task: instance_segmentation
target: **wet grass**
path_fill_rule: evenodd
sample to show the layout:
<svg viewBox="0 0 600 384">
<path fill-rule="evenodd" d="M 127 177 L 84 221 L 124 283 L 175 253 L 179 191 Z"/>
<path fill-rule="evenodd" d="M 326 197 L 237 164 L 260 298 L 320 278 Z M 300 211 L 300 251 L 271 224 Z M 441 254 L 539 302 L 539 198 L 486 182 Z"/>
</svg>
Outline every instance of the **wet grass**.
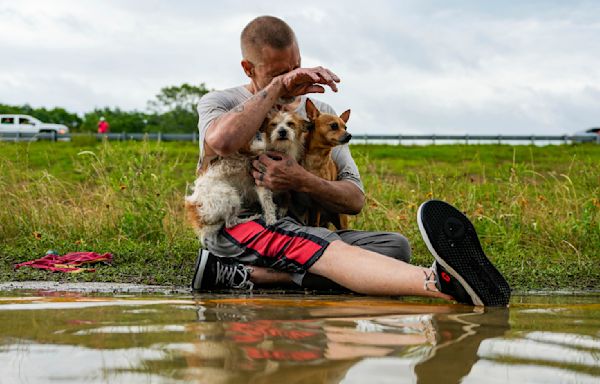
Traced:
<svg viewBox="0 0 600 384">
<path fill-rule="evenodd" d="M 190 279 L 198 242 L 185 220 L 182 203 L 188 183 L 192 182 L 197 158 L 197 145 L 190 143 L 100 143 L 82 141 L 71 143 L 0 143 L 0 281 L 19 280 L 50 280 L 103 281 L 187 285 Z M 415 264 L 429 265 L 432 261 L 419 235 L 415 218 L 418 205 L 431 197 L 446 200 L 461 208 L 475 223 L 485 249 L 515 289 L 600 289 L 600 148 L 593 144 L 543 147 L 495 145 L 402 147 L 398 146 L 353 146 L 352 151 L 360 168 L 367 192 L 367 206 L 350 224 L 358 229 L 399 231 L 412 240 Z M 96 272 L 66 275 L 22 268 L 14 272 L 12 264 L 43 256 L 49 248 L 64 253 L 75 251 L 111 252 L 116 256 L 112 266 L 100 266 Z"/>
</svg>

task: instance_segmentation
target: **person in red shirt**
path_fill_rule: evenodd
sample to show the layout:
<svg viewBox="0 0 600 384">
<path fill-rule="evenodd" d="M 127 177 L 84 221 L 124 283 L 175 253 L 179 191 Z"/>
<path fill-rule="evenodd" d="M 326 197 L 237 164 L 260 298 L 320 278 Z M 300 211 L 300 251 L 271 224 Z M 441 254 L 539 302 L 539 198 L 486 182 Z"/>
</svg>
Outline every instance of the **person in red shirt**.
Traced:
<svg viewBox="0 0 600 384">
<path fill-rule="evenodd" d="M 98 133 L 101 134 L 105 134 L 109 132 L 109 124 L 104 117 L 100 117 L 100 121 L 98 123 Z"/>
</svg>

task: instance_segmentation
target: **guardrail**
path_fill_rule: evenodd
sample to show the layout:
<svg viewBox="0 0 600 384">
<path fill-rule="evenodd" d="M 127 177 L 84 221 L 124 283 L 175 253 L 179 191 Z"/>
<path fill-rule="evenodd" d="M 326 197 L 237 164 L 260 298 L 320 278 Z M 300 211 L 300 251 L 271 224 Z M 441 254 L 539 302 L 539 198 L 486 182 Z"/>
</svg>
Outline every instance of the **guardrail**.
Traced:
<svg viewBox="0 0 600 384">
<path fill-rule="evenodd" d="M 397 146 L 407 142 L 428 141 L 435 145 L 436 142 L 469 144 L 484 143 L 495 143 L 500 144 L 508 142 L 517 142 L 534 145 L 540 143 L 547 143 L 570 144 L 576 142 L 594 142 L 600 145 L 600 135 L 352 135 L 353 142 L 360 141 L 367 142 L 396 142 Z"/>
<path fill-rule="evenodd" d="M 476 143 L 495 143 L 520 142 L 524 144 L 549 143 L 561 143 L 568 144 L 576 142 L 594 142 L 600 145 L 600 135 L 399 135 L 367 135 L 353 134 L 352 143 L 360 142 L 364 144 L 373 143 L 392 143 L 397 145 L 410 144 L 416 142 L 429 142 L 433 144 L 444 142 L 471 144 Z M 72 133 L 65 135 L 58 135 L 54 133 L 6 133 L 0 132 L 0 141 L 35 141 L 39 140 L 62 141 L 70 141 L 75 137 L 83 137 L 94 138 L 98 140 L 123 141 L 187 141 L 198 142 L 198 133 L 130 133 L 126 132 L 102 134 Z"/>
</svg>

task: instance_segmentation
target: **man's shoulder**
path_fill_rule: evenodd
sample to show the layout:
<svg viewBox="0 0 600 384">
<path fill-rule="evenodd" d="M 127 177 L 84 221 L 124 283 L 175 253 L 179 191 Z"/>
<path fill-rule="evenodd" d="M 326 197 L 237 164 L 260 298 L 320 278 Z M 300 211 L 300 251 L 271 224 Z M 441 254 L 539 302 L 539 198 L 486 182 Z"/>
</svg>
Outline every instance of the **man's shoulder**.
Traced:
<svg viewBox="0 0 600 384">
<path fill-rule="evenodd" d="M 219 105 L 227 107 L 232 107 L 237 105 L 244 101 L 251 96 L 251 95 L 244 85 L 220 90 L 214 90 L 202 96 L 198 104 L 198 107 L 209 105 Z"/>
</svg>

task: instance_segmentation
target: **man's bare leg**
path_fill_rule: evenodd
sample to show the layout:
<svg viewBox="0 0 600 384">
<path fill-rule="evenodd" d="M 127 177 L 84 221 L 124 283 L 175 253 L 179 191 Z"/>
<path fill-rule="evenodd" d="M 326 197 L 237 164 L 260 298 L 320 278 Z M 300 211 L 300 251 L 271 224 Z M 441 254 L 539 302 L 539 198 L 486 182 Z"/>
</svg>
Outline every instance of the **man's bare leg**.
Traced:
<svg viewBox="0 0 600 384">
<path fill-rule="evenodd" d="M 431 269 L 415 266 L 393 258 L 336 240 L 329 245 L 321 256 L 308 271 L 324 277 L 355 292 L 372 295 L 409 296 L 407 295 L 440 298 L 451 300 L 451 297 L 438 291 L 434 273 Z M 244 265 L 237 262 L 224 261 L 202 249 L 198 259 L 198 263 L 192 284 L 193 288 L 197 290 L 207 290 L 226 287 L 235 288 L 251 289 L 254 284 L 285 284 L 294 282 L 292 274 L 262 267 Z"/>
<path fill-rule="evenodd" d="M 324 276 L 353 291 L 359 293 L 374 295 L 413 296 L 424 296 L 452 300 L 451 297 L 435 290 L 426 290 L 424 284 L 427 276 L 431 273 L 430 269 L 412 265 L 359 247 L 349 245 L 341 241 L 334 241 L 328 247 L 318 261 L 310 268 L 310 272 Z M 292 274 L 278 271 L 273 269 L 253 266 L 250 275 L 250 280 L 257 284 L 292 283 Z"/>
<path fill-rule="evenodd" d="M 452 300 L 452 297 L 437 291 L 425 289 L 424 284 L 431 271 L 430 269 L 412 265 L 389 257 L 354 246 L 349 245 L 339 240 L 331 243 L 320 258 L 313 265 L 308 271 L 324 276 L 355 292 L 371 295 L 420 296 L 440 298 Z"/>
<path fill-rule="evenodd" d="M 250 266 L 251 271 L 250 274 L 250 279 L 253 283 L 261 285 L 264 284 L 293 284 L 292 274 L 290 273 L 278 271 L 274 269 L 262 267 Z"/>
</svg>

